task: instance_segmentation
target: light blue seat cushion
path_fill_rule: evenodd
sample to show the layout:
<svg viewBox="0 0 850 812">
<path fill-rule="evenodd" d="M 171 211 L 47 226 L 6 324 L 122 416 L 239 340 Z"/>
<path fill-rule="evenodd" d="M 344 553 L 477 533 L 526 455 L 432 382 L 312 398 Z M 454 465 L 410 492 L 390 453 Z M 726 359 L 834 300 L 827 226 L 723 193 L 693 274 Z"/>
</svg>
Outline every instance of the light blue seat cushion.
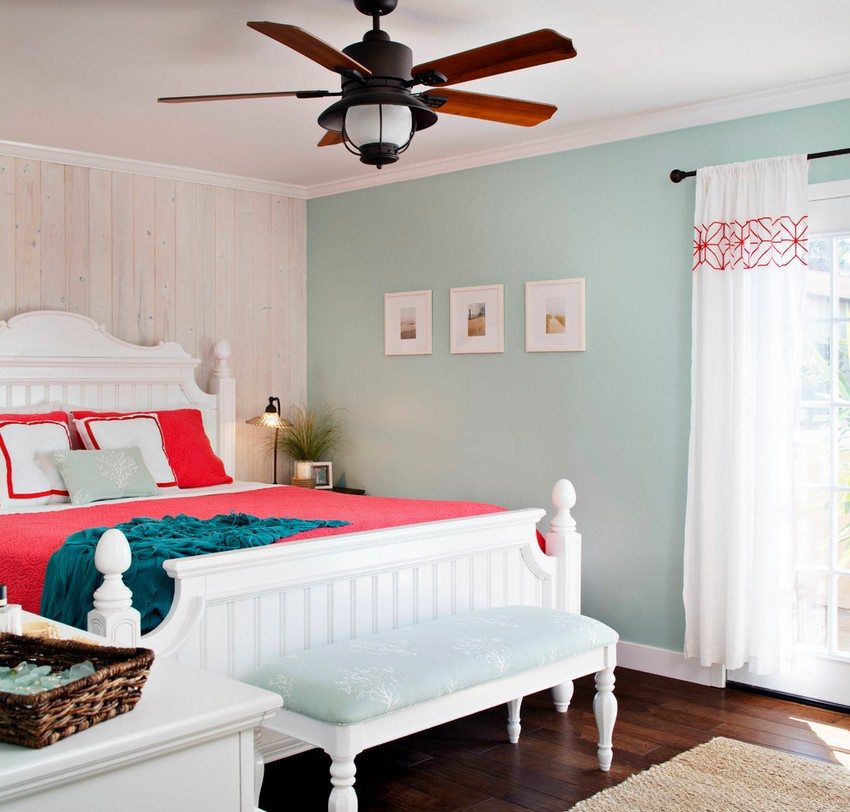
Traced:
<svg viewBox="0 0 850 812">
<path fill-rule="evenodd" d="M 510 606 L 444 618 L 401 629 L 349 640 L 289 655 L 256 670 L 245 681 L 281 694 L 285 708 L 331 724 L 352 724 L 397 711 L 440 696 L 571 657 L 618 641 L 618 634 L 605 624 L 584 616 L 536 607 Z"/>
</svg>

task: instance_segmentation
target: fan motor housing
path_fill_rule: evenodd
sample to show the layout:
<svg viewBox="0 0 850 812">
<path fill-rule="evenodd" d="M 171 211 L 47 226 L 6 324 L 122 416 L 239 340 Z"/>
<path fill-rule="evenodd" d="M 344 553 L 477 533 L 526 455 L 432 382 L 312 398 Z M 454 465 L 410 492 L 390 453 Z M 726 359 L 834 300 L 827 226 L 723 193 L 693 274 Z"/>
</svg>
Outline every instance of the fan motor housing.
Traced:
<svg viewBox="0 0 850 812">
<path fill-rule="evenodd" d="M 372 73 L 372 77 L 391 78 L 405 82 L 410 81 L 413 64 L 413 57 L 412 50 L 406 45 L 390 40 L 389 35 L 383 31 L 369 31 L 364 36 L 363 41 L 355 43 L 343 48 L 343 52 L 359 63 L 367 67 Z"/>
</svg>

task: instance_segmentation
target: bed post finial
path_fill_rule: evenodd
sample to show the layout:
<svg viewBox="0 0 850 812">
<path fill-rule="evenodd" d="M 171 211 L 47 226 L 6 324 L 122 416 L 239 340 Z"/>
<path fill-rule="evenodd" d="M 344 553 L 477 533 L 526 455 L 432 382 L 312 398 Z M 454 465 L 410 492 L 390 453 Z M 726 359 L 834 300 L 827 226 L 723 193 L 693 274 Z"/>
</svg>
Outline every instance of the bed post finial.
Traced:
<svg viewBox="0 0 850 812">
<path fill-rule="evenodd" d="M 581 601 L 581 536 L 576 530 L 576 522 L 570 511 L 576 505 L 576 490 L 568 479 L 561 479 L 555 485 L 552 492 L 552 501 L 555 509 L 546 538 L 546 552 L 557 559 L 557 608 L 571 612 L 580 613 Z"/>
<path fill-rule="evenodd" d="M 223 338 L 218 341 L 214 347 L 215 366 L 214 367 L 214 377 L 219 378 L 228 378 L 232 377 L 232 370 L 230 362 L 232 355 L 232 348 L 229 341 Z"/>
<path fill-rule="evenodd" d="M 128 540 L 122 531 L 114 528 L 104 532 L 96 546 L 94 563 L 96 568 L 104 577 L 103 584 L 94 592 L 94 608 L 88 614 L 88 631 L 108 639 L 113 644 L 130 647 L 138 646 L 141 635 L 140 613 L 132 607 L 132 592 L 123 581 L 122 575 L 130 566 L 132 557 Z"/>
<path fill-rule="evenodd" d="M 576 503 L 576 492 L 572 483 L 566 479 L 560 479 L 555 485 L 552 492 L 552 501 L 556 511 L 549 526 L 554 530 L 559 531 L 575 531 L 577 525 L 570 512 Z"/>
</svg>

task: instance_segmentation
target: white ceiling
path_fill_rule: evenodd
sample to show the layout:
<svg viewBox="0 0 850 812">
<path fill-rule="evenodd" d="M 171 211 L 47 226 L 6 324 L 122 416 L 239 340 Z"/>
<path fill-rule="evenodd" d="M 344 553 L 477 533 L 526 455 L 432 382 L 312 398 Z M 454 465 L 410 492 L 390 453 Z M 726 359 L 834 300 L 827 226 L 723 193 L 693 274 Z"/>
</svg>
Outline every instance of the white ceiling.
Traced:
<svg viewBox="0 0 850 812">
<path fill-rule="evenodd" d="M 371 22 L 345 0 L 0 0 L 0 139 L 213 171 L 310 187 L 347 181 L 356 186 L 376 176 L 377 170 L 363 166 L 342 147 L 318 149 L 315 145 L 322 133 L 315 120 L 328 100 L 280 99 L 158 106 L 156 96 L 292 89 L 337 89 L 336 76 L 244 25 L 249 19 L 293 23 L 340 48 L 360 38 Z M 413 47 L 415 61 L 423 61 L 543 27 L 553 28 L 573 39 L 578 58 L 469 83 L 459 88 L 556 103 L 560 110 L 551 121 L 529 129 L 444 115 L 435 126 L 419 134 L 397 166 L 409 172 L 424 163 L 465 157 L 483 150 L 528 149 L 529 142 L 563 137 L 616 120 L 832 77 L 850 73 L 850 2 L 846 0 L 642 0 L 523 0 L 511 3 L 488 0 L 399 0 L 398 9 L 383 22 L 392 37 Z"/>
</svg>

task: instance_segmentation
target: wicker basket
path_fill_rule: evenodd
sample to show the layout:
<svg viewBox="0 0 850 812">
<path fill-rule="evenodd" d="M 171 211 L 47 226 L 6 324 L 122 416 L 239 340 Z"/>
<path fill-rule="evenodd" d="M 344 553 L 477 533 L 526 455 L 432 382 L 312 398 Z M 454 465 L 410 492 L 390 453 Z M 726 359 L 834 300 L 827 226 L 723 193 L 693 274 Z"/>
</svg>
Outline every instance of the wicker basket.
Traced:
<svg viewBox="0 0 850 812">
<path fill-rule="evenodd" d="M 32 695 L 20 695 L 0 691 L 0 740 L 33 748 L 41 748 L 117 715 L 130 711 L 138 701 L 154 658 L 153 651 L 140 648 L 114 648 L 76 641 L 57 640 L 0 633 L 0 665 L 12 667 L 23 661 L 64 669 L 88 659 L 96 669 L 96 673 L 61 686 Z"/>
<path fill-rule="evenodd" d="M 305 488 L 316 488 L 316 483 L 314 478 L 308 478 L 304 479 L 295 477 L 291 477 L 290 485 Z"/>
</svg>

